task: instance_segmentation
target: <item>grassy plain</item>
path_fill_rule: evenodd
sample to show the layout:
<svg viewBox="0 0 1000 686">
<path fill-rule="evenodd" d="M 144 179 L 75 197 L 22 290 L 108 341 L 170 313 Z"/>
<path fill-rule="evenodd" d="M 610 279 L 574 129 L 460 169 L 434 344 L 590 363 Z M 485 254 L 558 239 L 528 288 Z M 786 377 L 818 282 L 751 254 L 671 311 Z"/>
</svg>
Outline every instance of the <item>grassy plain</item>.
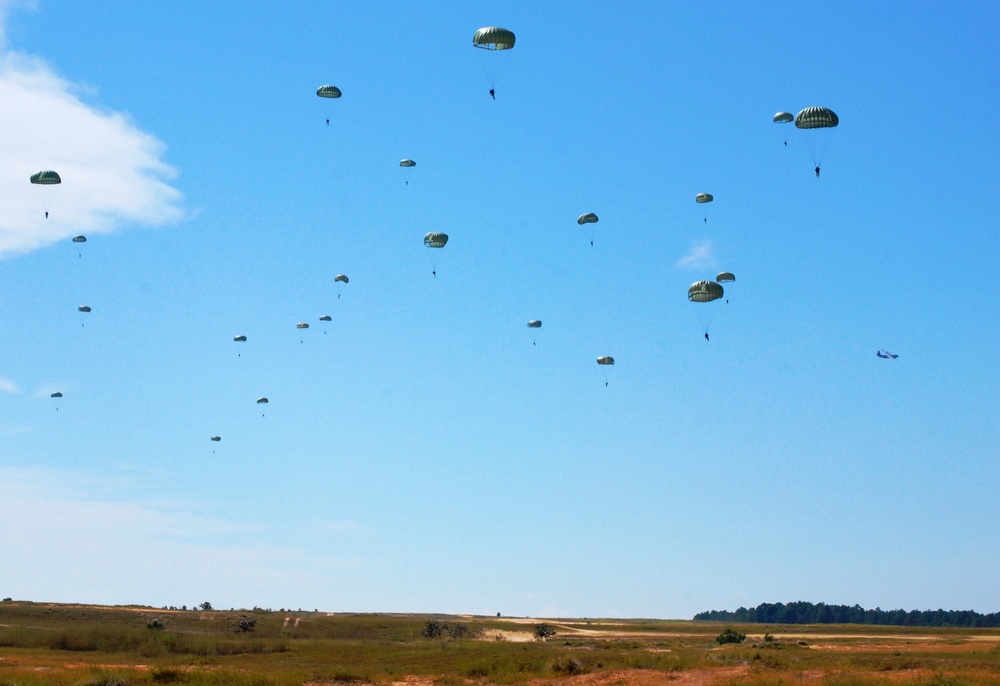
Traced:
<svg viewBox="0 0 1000 686">
<path fill-rule="evenodd" d="M 263 686 L 310 685 L 455 686 L 470 684 L 519 684 L 565 686 L 669 685 L 680 686 L 771 686 L 805 684 L 820 686 L 1000 686 L 1000 630 L 980 629 L 875 627 L 850 625 L 735 625 L 748 638 L 743 644 L 719 646 L 715 640 L 725 626 L 719 623 L 663 620 L 542 619 L 465 616 L 330 613 L 291 611 L 184 611 L 132 606 L 105 607 L 4 601 L 0 606 L 0 686 L 153 686 L 157 684 Z M 426 638 L 421 633 L 431 620 L 468 627 L 468 636 Z M 556 627 L 557 635 L 542 642 L 532 638 L 535 625 L 543 621 Z M 253 631 L 233 631 L 243 617 L 255 620 Z"/>
</svg>

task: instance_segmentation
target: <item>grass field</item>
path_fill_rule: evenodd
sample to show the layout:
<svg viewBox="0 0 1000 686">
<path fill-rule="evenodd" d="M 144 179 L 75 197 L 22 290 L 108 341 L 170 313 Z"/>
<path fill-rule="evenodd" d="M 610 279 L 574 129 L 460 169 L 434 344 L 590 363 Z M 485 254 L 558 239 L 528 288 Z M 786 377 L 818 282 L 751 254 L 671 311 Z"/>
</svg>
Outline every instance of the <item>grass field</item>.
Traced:
<svg viewBox="0 0 1000 686">
<path fill-rule="evenodd" d="M 732 628 L 748 636 L 743 644 L 719 645 L 715 639 L 725 627 L 718 623 L 656 620 L 543 619 L 430 615 L 362 614 L 254 610 L 232 611 L 163 610 L 145 607 L 104 607 L 4 601 L 0 606 L 0 686 L 66 685 L 71 686 L 109 686 L 172 684 L 209 685 L 376 684 L 408 686 L 476 684 L 560 684 L 582 686 L 673 684 L 677 686 L 809 684 L 835 686 L 890 685 L 923 686 L 1000 686 L 1000 630 L 900 628 L 847 625 L 737 625 Z M 462 638 L 424 636 L 429 621 L 464 628 Z M 535 626 L 543 621 L 556 629 L 556 635 L 543 641 L 532 638 Z M 253 620 L 252 631 L 240 630 L 240 620 Z"/>
</svg>

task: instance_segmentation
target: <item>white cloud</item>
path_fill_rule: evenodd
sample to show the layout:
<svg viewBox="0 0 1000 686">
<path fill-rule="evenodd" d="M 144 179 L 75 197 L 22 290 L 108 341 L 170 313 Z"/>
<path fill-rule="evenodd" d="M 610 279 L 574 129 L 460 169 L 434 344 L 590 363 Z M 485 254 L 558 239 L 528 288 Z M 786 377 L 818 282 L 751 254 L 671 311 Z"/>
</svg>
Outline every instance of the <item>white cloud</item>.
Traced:
<svg viewBox="0 0 1000 686">
<path fill-rule="evenodd" d="M 696 269 L 711 266 L 716 262 L 713 253 L 713 245 L 711 240 L 706 240 L 692 245 L 691 249 L 681 258 L 675 263 L 675 267 L 686 269 Z"/>
<path fill-rule="evenodd" d="M 21 391 L 15 381 L 8 378 L 0 376 L 0 392 L 11 394 L 17 394 Z"/>
<path fill-rule="evenodd" d="M 58 76 L 42 59 L 6 50 L 0 56 L 0 158 L 4 162 L 0 169 L 0 256 L 28 252 L 81 233 L 109 233 L 124 225 L 160 225 L 182 219 L 181 193 L 167 183 L 177 172 L 161 159 L 166 146 L 155 137 L 136 128 L 127 115 L 86 104 L 76 95 L 81 89 Z M 45 168 L 57 171 L 63 180 L 61 185 L 47 187 L 29 184 L 30 175 Z M 0 22 L 14 4 L 0 0 Z M 0 23 L 0 47 L 4 40 Z"/>
</svg>

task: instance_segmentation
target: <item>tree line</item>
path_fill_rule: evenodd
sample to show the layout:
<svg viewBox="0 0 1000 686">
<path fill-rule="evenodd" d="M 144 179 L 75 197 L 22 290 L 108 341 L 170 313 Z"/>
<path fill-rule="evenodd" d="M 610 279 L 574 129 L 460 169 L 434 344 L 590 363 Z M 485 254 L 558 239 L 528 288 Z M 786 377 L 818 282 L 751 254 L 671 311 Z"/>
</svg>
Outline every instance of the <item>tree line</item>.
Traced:
<svg viewBox="0 0 1000 686">
<path fill-rule="evenodd" d="M 717 610 L 701 612 L 692 617 L 696 621 L 710 621 L 779 624 L 857 624 L 903 626 L 950 627 L 970 627 L 975 628 L 1000 627 L 1000 613 L 983 614 L 970 610 L 898 610 L 866 609 L 857 604 L 853 606 L 798 601 L 790 603 L 765 603 L 749 608 L 741 607 L 735 611 Z"/>
</svg>

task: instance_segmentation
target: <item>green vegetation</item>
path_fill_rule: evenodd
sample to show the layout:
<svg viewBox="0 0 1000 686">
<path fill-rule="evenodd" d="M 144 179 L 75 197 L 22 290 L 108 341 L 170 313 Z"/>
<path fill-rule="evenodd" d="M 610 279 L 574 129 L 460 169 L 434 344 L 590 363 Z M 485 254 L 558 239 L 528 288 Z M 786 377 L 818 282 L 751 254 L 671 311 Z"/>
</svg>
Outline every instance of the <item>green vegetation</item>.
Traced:
<svg viewBox="0 0 1000 686">
<path fill-rule="evenodd" d="M 731 627 L 726 627 L 719 636 L 716 637 L 716 642 L 721 645 L 730 644 L 736 644 L 743 643 L 746 638 L 746 634 L 740 633 L 736 631 Z"/>
<path fill-rule="evenodd" d="M 660 620 L 531 620 L 512 618 L 303 612 L 171 610 L 142 607 L 95 607 L 12 602 L 0 604 L 0 686 L 154 686 L 158 684 L 206 685 L 387 685 L 418 676 L 442 686 L 481 684 L 525 684 L 538 679 L 549 685 L 580 674 L 596 686 L 629 683 L 628 670 L 649 670 L 670 681 L 682 672 L 721 670 L 719 684 L 771 685 L 797 683 L 869 685 L 891 683 L 979 686 L 1000 683 L 1000 631 L 881 629 L 873 641 L 873 628 L 767 626 L 767 633 L 750 635 L 751 626 Z M 739 641 L 721 641 L 724 636 L 738 637 Z M 540 629 L 547 640 L 534 640 Z"/>
<path fill-rule="evenodd" d="M 801 601 L 786 604 L 780 603 L 771 604 L 766 603 L 750 608 L 741 607 L 735 611 L 707 611 L 696 614 L 693 619 L 697 621 L 719 621 L 724 622 L 794 624 L 854 624 L 923 627 L 952 627 L 991 628 L 1000 627 L 1000 613 L 981 614 L 971 610 L 959 611 L 930 610 L 920 611 L 865 609 L 859 606 L 816 604 Z"/>
</svg>

